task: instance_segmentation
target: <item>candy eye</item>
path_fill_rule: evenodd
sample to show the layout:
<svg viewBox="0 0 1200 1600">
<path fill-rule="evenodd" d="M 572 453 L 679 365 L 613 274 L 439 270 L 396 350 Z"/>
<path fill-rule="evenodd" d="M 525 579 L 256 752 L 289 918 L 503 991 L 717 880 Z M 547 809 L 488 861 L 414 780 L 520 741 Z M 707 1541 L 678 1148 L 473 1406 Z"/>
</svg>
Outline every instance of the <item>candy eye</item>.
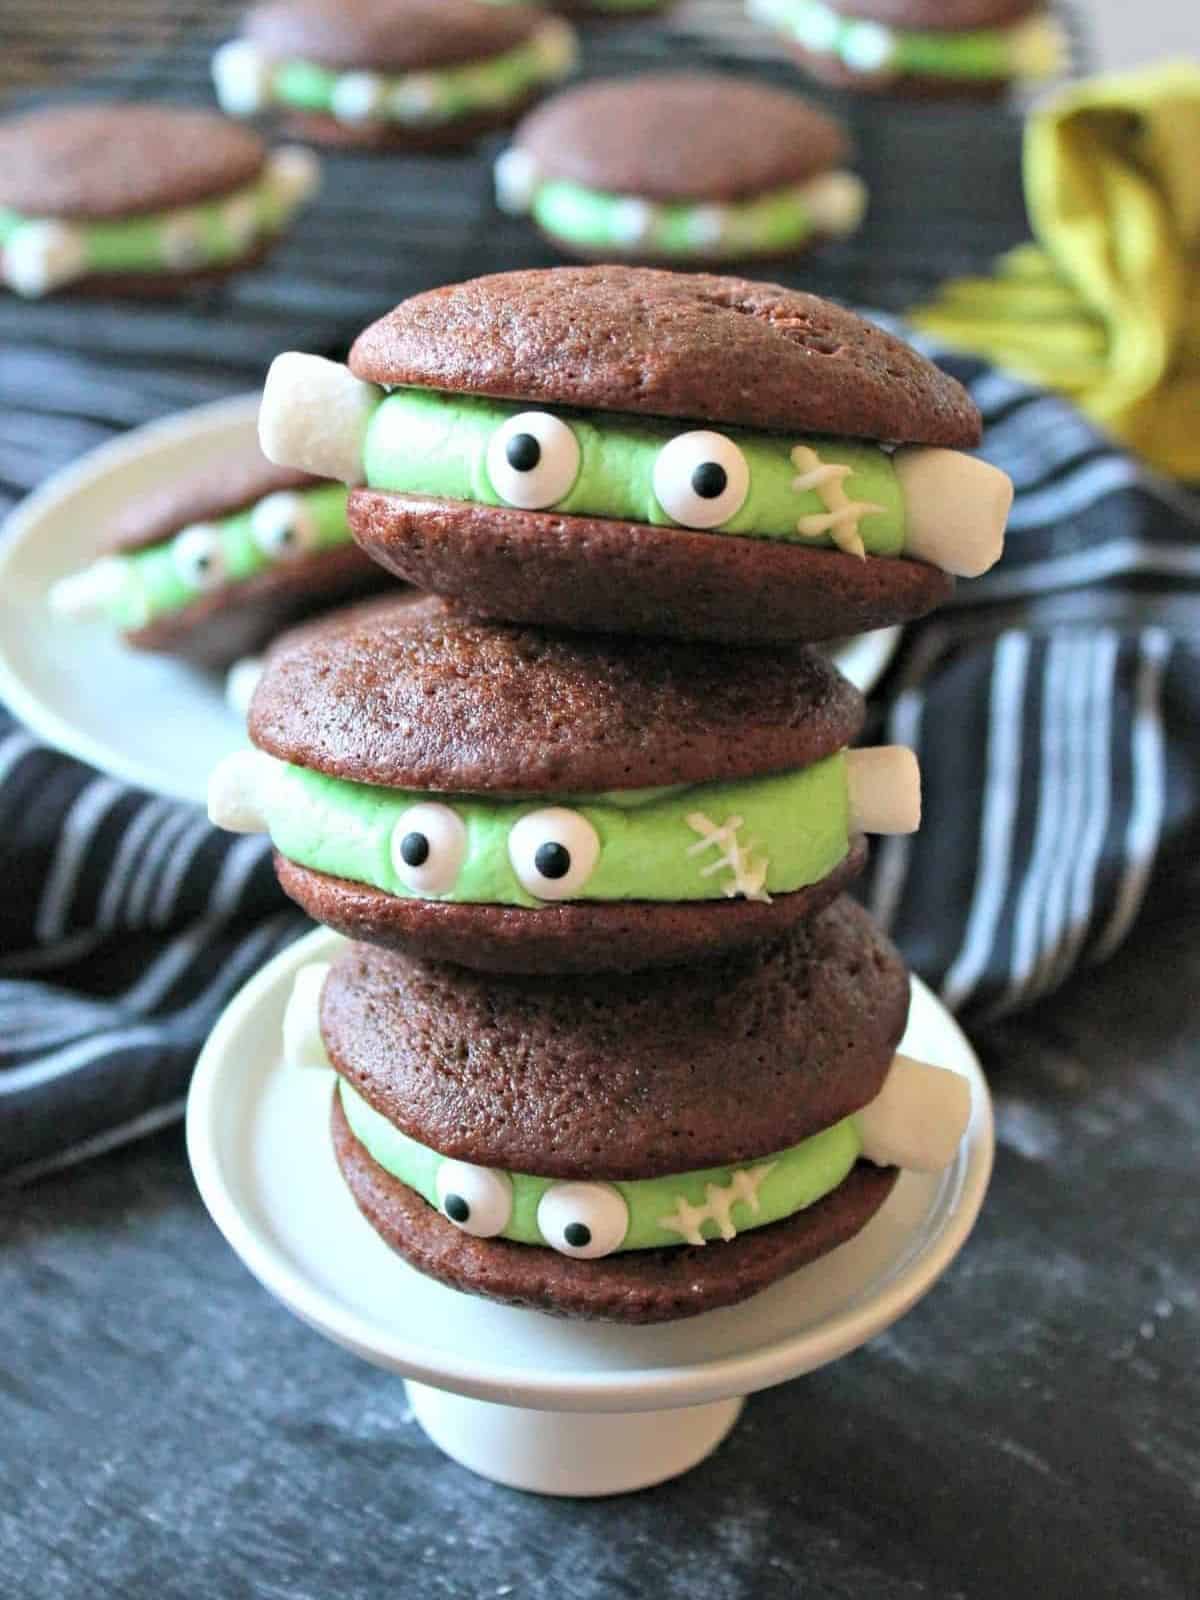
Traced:
<svg viewBox="0 0 1200 1600">
<path fill-rule="evenodd" d="M 554 505 L 569 493 L 579 473 L 580 447 L 571 428 L 557 417 L 544 412 L 525 412 L 511 418 L 492 435 L 487 451 L 487 470 L 494 490 L 505 503 L 522 509 L 540 509 Z"/>
<path fill-rule="evenodd" d="M 476 1237 L 492 1237 L 500 1234 L 507 1227 L 512 1211 L 512 1181 L 506 1173 L 448 1159 L 437 1169 L 436 1188 L 439 1209 L 447 1219 L 464 1232 Z"/>
<path fill-rule="evenodd" d="M 419 895 L 437 895 L 446 893 L 453 887 L 466 854 L 467 836 L 465 825 L 454 810 L 440 803 L 425 802 L 410 807 L 401 815 L 392 833 L 391 856 L 395 871 L 405 885 Z"/>
<path fill-rule="evenodd" d="M 272 560 L 284 560 L 297 557 L 315 548 L 319 532 L 314 517 L 297 494 L 284 491 L 270 494 L 255 506 L 250 519 L 252 537 L 262 553 Z"/>
<path fill-rule="evenodd" d="M 510 832 L 508 844 L 510 860 L 518 880 L 528 892 L 543 900 L 566 900 L 577 894 L 591 875 L 599 855 L 600 841 L 592 825 L 579 813 L 563 808 L 548 808 L 528 813 L 519 819 Z"/>
<path fill-rule="evenodd" d="M 593 1259 L 607 1255 L 619 1249 L 628 1229 L 628 1208 L 619 1191 L 608 1183 L 559 1182 L 551 1185 L 544 1193 L 538 1205 L 537 1220 L 539 1231 L 548 1245 L 558 1252 L 578 1258 Z"/>
<path fill-rule="evenodd" d="M 678 435 L 660 450 L 654 466 L 653 481 L 654 493 L 664 513 L 685 527 L 703 529 L 718 527 L 737 514 L 747 498 L 750 479 L 749 469 L 742 451 L 730 438 L 716 432 L 700 430 Z"/>
<path fill-rule="evenodd" d="M 172 543 L 172 559 L 177 575 L 188 587 L 201 591 L 208 591 L 221 585 L 226 579 L 226 568 L 219 530 L 211 525 L 197 524 L 181 530 Z"/>
</svg>

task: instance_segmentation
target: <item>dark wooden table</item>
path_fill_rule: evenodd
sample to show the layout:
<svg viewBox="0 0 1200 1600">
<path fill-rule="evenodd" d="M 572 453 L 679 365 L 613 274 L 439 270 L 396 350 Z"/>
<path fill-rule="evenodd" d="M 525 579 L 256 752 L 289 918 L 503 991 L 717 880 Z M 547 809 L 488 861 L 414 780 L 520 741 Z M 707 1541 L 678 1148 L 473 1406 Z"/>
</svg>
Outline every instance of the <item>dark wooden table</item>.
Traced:
<svg viewBox="0 0 1200 1600">
<path fill-rule="evenodd" d="M 198 1202 L 177 1129 L 0 1199 L 0 1596 L 17 1600 L 364 1600 L 407 1595 L 560 1600 L 770 1600 L 775 1597 L 1104 1600 L 1195 1595 L 1200 1568 L 1197 1343 L 1197 1177 L 1200 939 L 1193 924 L 1147 932 L 1120 960 L 978 1041 L 997 1093 L 1000 1143 L 994 1187 L 976 1234 L 944 1283 L 894 1330 L 839 1365 L 757 1397 L 716 1458 L 676 1484 L 617 1502 L 558 1502 L 522 1496 L 475 1479 L 443 1458 L 406 1414 L 401 1383 L 331 1347 L 267 1298 L 224 1244 Z M 118 428 L 254 383 L 273 352 L 290 344 L 338 352 L 360 324 L 408 291 L 474 270 L 545 259 L 520 227 L 492 213 L 483 161 L 411 162 L 393 171 L 345 156 L 332 163 L 324 198 L 272 266 L 210 303 L 135 309 L 0 303 L 0 506 Z M 855 129 L 876 200 L 867 230 L 805 270 L 804 282 L 846 298 L 900 308 L 946 273 L 976 267 L 1022 234 L 1016 124 L 1001 114 L 888 114 L 861 108 Z M 195 30 L 205 7 L 159 8 L 167 56 L 107 48 L 103 88 L 203 100 L 206 39 Z M 659 63 L 668 47 L 616 29 L 593 47 L 594 70 Z M 10 78 L 42 75 L 55 65 L 45 18 L 6 54 Z M 703 57 L 708 46 L 689 32 L 669 52 Z"/>
</svg>

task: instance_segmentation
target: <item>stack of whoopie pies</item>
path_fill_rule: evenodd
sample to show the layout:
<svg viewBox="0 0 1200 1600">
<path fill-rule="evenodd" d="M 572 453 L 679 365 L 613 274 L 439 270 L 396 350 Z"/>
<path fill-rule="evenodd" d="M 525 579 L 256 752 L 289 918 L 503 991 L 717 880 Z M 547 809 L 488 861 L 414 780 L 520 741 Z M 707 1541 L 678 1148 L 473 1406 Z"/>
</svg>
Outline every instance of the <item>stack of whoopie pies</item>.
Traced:
<svg viewBox="0 0 1200 1600">
<path fill-rule="evenodd" d="M 437 592 L 308 627 L 273 649 L 250 708 L 251 749 L 220 765 L 210 787 L 210 813 L 223 827 L 271 834 L 281 884 L 312 915 L 352 940 L 335 961 L 301 972 L 284 1020 L 287 1058 L 334 1068 L 333 1150 L 359 1208 L 386 1241 L 421 1271 L 468 1291 L 567 1315 L 649 1323 L 735 1303 L 855 1235 L 883 1203 L 902 1168 L 935 1170 L 952 1159 L 970 1112 L 965 1079 L 896 1054 L 909 1007 L 902 960 L 843 890 L 865 863 L 864 834 L 911 831 L 920 813 L 915 758 L 902 748 L 854 750 L 864 705 L 810 641 L 918 615 L 998 556 L 1011 490 L 1003 476 L 969 455 L 981 424 L 965 391 L 897 339 L 816 297 L 744 280 L 597 266 L 499 275 L 416 296 L 361 334 L 345 367 L 295 354 L 276 359 L 263 397 L 261 444 L 278 465 L 347 483 L 353 536 L 386 569 Z"/>
</svg>

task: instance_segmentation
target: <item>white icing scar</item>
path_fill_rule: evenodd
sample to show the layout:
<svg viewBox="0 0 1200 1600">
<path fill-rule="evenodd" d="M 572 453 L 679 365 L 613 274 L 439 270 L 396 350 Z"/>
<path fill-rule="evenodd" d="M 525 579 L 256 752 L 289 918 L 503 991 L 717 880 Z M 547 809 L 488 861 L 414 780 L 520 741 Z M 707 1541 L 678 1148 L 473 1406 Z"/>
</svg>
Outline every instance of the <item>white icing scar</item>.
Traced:
<svg viewBox="0 0 1200 1600">
<path fill-rule="evenodd" d="M 849 499 L 843 481 L 854 472 L 848 465 L 822 462 L 817 450 L 801 443 L 791 450 L 791 461 L 801 474 L 792 481 L 793 492 L 815 491 L 826 508 L 824 512 L 802 516 L 797 523 L 797 531 L 807 536 L 830 535 L 838 549 L 865 559 L 866 551 L 859 532 L 859 524 L 864 516 L 885 511 L 885 507 L 874 503 Z"/>
<path fill-rule="evenodd" d="M 732 1207 L 742 1202 L 756 1215 L 760 1208 L 758 1189 L 775 1166 L 773 1161 L 735 1172 L 729 1184 L 722 1186 L 710 1183 L 705 1186 L 705 1204 L 696 1207 L 681 1196 L 674 1212 L 656 1220 L 662 1229 L 680 1234 L 685 1242 L 691 1245 L 703 1245 L 707 1242 L 700 1230 L 703 1222 L 715 1221 L 721 1238 L 728 1242 L 736 1236 L 737 1230 L 732 1220 Z"/>
<path fill-rule="evenodd" d="M 768 870 L 767 858 L 752 859 L 755 841 L 743 846 L 736 837 L 743 824 L 741 816 L 732 816 L 720 827 L 701 812 L 692 812 L 685 819 L 687 825 L 702 837 L 688 848 L 688 856 L 692 857 L 709 849 L 717 849 L 718 856 L 701 869 L 701 876 L 708 877 L 726 868 L 733 874 L 731 881 L 723 885 L 723 893 L 730 898 L 741 895 L 750 900 L 771 903 L 764 886 Z"/>
</svg>

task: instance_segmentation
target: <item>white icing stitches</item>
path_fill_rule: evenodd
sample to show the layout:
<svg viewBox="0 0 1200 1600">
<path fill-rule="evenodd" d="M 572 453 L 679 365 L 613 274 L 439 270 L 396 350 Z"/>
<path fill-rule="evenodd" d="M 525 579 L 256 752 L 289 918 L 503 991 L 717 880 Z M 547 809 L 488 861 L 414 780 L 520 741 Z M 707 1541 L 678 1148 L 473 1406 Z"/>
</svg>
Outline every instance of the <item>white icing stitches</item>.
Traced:
<svg viewBox="0 0 1200 1600">
<path fill-rule="evenodd" d="M 736 1171 L 728 1185 L 723 1186 L 710 1183 L 705 1186 L 705 1203 L 697 1207 L 681 1196 L 674 1212 L 658 1219 L 658 1226 L 665 1230 L 680 1234 L 685 1243 L 692 1245 L 704 1245 L 706 1240 L 700 1229 L 705 1222 L 715 1222 L 721 1239 L 731 1241 L 738 1233 L 732 1219 L 732 1208 L 739 1203 L 745 1204 L 751 1213 L 757 1214 L 760 1208 L 758 1190 L 775 1165 L 774 1161 Z"/>
<path fill-rule="evenodd" d="M 864 516 L 884 511 L 886 507 L 870 502 L 850 499 L 845 490 L 845 480 L 854 470 L 848 465 L 822 462 L 816 449 L 800 443 L 791 452 L 791 461 L 800 474 L 791 482 L 794 492 L 816 491 L 826 510 L 800 517 L 796 526 L 798 532 L 810 537 L 829 535 L 840 550 L 865 560 L 866 551 L 858 527 Z"/>
<path fill-rule="evenodd" d="M 686 824 L 702 837 L 688 848 L 689 858 L 712 848 L 718 852 L 717 857 L 701 868 L 701 877 L 708 877 L 727 869 L 733 876 L 722 887 L 726 897 L 732 898 L 740 895 L 749 900 L 770 903 L 770 897 L 764 889 L 769 864 L 765 857 L 754 860 L 755 840 L 743 846 L 736 837 L 743 824 L 741 816 L 732 816 L 719 826 L 701 812 L 687 814 Z"/>
</svg>

